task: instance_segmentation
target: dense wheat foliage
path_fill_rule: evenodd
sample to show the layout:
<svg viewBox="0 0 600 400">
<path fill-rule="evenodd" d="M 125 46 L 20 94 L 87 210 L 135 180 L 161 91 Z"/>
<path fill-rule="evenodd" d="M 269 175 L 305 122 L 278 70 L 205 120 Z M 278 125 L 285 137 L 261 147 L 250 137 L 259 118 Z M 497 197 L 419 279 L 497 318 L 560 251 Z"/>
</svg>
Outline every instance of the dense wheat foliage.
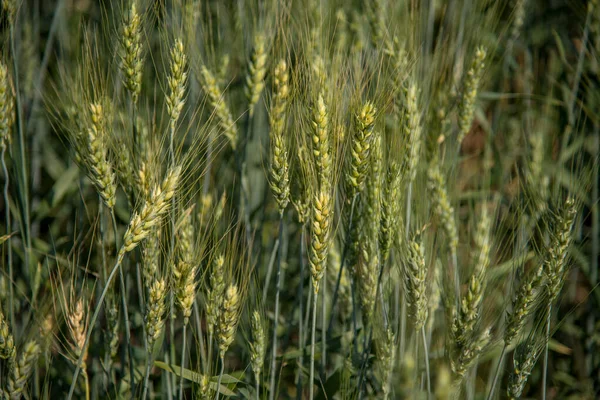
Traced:
<svg viewBox="0 0 600 400">
<path fill-rule="evenodd" d="M 599 186 L 600 120 L 600 4 L 595 0 L 367 0 L 0 0 L 0 135 L 2 196 L 0 226 L 0 397 L 10 399 L 509 399 L 595 399 L 600 397 Z"/>
</svg>

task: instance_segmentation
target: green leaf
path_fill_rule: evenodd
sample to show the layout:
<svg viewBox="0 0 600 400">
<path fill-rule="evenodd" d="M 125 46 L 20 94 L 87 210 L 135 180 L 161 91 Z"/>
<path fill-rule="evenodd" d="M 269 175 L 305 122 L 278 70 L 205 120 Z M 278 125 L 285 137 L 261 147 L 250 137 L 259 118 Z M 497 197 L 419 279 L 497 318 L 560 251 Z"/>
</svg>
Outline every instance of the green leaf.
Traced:
<svg viewBox="0 0 600 400">
<path fill-rule="evenodd" d="M 324 391 L 320 391 L 318 397 L 317 395 L 317 400 L 325 400 L 334 396 L 339 390 L 341 386 L 341 376 L 340 369 L 337 369 L 326 381 L 323 386 Z"/>
<path fill-rule="evenodd" d="M 200 384 L 202 383 L 203 375 L 194 371 L 175 365 L 170 365 L 160 361 L 155 361 L 154 365 L 159 368 L 172 373 L 179 377 L 183 376 L 184 379 Z M 236 384 L 241 382 L 240 380 L 230 375 L 223 375 L 222 379 L 222 383 Z M 226 386 L 221 384 L 219 388 L 220 393 L 225 396 L 233 396 L 236 394 Z M 217 388 L 218 375 L 210 378 L 211 383 L 210 386 L 215 391 Z"/>
<path fill-rule="evenodd" d="M 77 166 L 73 165 L 60 176 L 54 185 L 53 190 L 53 196 L 51 206 L 53 207 L 57 205 L 69 191 L 76 189 L 77 185 L 74 185 L 79 175 L 79 170 Z"/>
</svg>

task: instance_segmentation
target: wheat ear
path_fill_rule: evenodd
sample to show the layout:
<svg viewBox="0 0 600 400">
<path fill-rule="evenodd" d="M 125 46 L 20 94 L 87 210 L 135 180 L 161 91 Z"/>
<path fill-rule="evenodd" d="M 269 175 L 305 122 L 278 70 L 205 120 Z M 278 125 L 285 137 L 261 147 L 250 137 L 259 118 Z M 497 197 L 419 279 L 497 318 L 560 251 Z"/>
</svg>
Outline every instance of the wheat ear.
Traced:
<svg viewBox="0 0 600 400">
<path fill-rule="evenodd" d="M 485 66 L 486 50 L 482 47 L 478 47 L 476 50 L 475 55 L 467 72 L 463 79 L 462 96 L 459 106 L 458 129 L 458 136 L 457 141 L 460 145 L 466 135 L 470 130 L 473 119 L 475 109 L 475 105 L 482 75 Z"/>
</svg>

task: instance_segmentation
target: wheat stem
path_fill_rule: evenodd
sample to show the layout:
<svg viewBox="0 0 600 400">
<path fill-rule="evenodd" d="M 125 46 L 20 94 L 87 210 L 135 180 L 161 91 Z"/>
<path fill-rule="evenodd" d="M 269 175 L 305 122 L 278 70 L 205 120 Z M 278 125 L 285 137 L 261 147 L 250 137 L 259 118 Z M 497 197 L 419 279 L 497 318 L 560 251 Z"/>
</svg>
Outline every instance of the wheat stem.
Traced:
<svg viewBox="0 0 600 400">
<path fill-rule="evenodd" d="M 149 348 L 146 340 L 146 352 L 148 356 L 144 378 L 143 391 L 141 399 L 146 400 L 149 384 L 149 378 L 151 367 L 153 360 L 152 352 Z"/>
<path fill-rule="evenodd" d="M 318 289 L 314 291 L 312 310 L 311 350 L 310 365 L 309 390 L 309 400 L 313 400 L 314 396 L 314 369 L 315 351 L 316 343 L 315 345 L 316 329 L 316 315 L 317 309 Z"/>
<path fill-rule="evenodd" d="M 5 220 L 6 234 L 8 237 L 7 241 L 8 265 L 8 275 L 9 297 L 9 304 L 8 302 L 10 325 L 14 327 L 15 320 L 14 319 L 14 299 L 13 276 L 12 254 L 11 225 L 10 205 L 8 192 L 10 179 L 5 160 L 5 156 L 6 146 L 2 146 L 1 159 L 2 166 L 5 182 L 3 191 L 5 210 Z"/>
<path fill-rule="evenodd" d="M 425 332 L 425 326 L 424 324 L 421 328 L 421 333 L 422 337 L 424 354 L 425 364 L 426 369 L 427 385 L 428 399 L 432 398 L 431 397 L 431 380 L 430 376 L 429 357 L 428 347 L 427 342 L 427 338 Z"/>
<path fill-rule="evenodd" d="M 275 374 L 277 363 L 277 336 L 280 302 L 281 280 L 281 261 L 282 245 L 277 253 L 277 264 L 276 285 L 275 306 L 273 330 L 272 352 L 271 361 L 271 372 L 269 390 L 269 399 L 272 400 L 275 395 Z M 283 219 L 283 212 L 280 212 L 279 225 L 279 235 L 278 242 L 281 244 L 283 239 L 283 230 L 284 226 Z"/>
<path fill-rule="evenodd" d="M 67 400 L 71 400 L 73 396 L 78 376 L 81 370 L 84 358 L 87 352 L 87 348 L 93 331 L 93 327 L 95 324 L 99 315 L 101 308 L 111 283 L 120 267 L 125 254 L 125 251 L 120 251 L 114 266 L 107 279 L 106 285 L 101 294 L 94 312 L 88 326 L 89 326 L 88 332 L 81 350 L 81 353 L 77 362 L 76 368 L 72 378 L 72 381 Z"/>
<path fill-rule="evenodd" d="M 337 301 L 343 270 L 345 264 L 345 260 L 349 249 L 349 240 L 347 239 L 344 244 L 344 246 L 340 263 L 340 268 L 337 276 L 332 299 L 331 302 L 329 323 L 328 324 L 327 335 L 331 336 L 332 333 L 334 314 L 335 316 L 334 309 Z M 355 208 L 358 196 L 358 194 L 353 197 L 351 204 L 348 227 L 348 236 L 353 228 L 353 223 L 352 223 L 354 216 Z"/>
<path fill-rule="evenodd" d="M 545 335 L 544 357 L 543 361 L 542 384 L 542 400 L 546 400 L 547 390 L 547 377 L 549 357 L 549 345 L 550 333 L 551 321 L 552 307 L 552 303 L 548 304 Z"/>
<path fill-rule="evenodd" d="M 304 356 L 305 339 L 304 335 L 305 333 L 303 320 L 304 308 L 303 294 L 304 286 L 304 279 L 305 265 L 304 261 L 306 233 L 306 225 L 302 223 L 301 230 L 300 255 L 300 272 L 298 292 L 298 306 L 299 342 L 300 343 L 299 348 L 303 350 L 300 352 L 297 376 L 297 400 L 301 399 L 302 387 L 302 375 Z"/>
<path fill-rule="evenodd" d="M 262 300 L 264 304 L 267 299 L 267 295 L 270 284 L 272 272 L 275 265 L 280 244 L 279 239 L 277 239 L 274 245 L 272 252 L 270 256 L 265 279 L 265 284 L 263 290 L 263 295 Z"/>
<path fill-rule="evenodd" d="M 224 356 L 221 356 L 220 358 L 221 366 L 219 375 L 218 379 L 217 388 L 216 400 L 219 400 L 220 394 L 220 390 L 222 379 L 224 372 Z"/>
<path fill-rule="evenodd" d="M 186 333 L 187 325 L 185 322 L 183 326 L 182 339 L 182 345 L 181 364 L 182 372 L 185 367 L 186 343 Z M 183 400 L 183 383 L 184 379 L 183 372 L 180 377 L 179 388 L 179 400 Z"/>
<path fill-rule="evenodd" d="M 503 346 L 501 354 L 499 359 L 498 362 L 494 376 L 493 382 L 490 390 L 486 398 L 486 400 L 492 400 L 493 398 L 494 393 L 500 373 L 501 368 L 505 355 L 507 349 L 507 345 L 506 342 Z"/>
<path fill-rule="evenodd" d="M 26 145 L 23 126 L 20 89 L 19 84 L 19 78 L 18 57 L 15 44 L 15 23 L 10 25 L 10 32 L 11 52 L 13 60 L 13 73 L 15 97 L 16 124 L 18 133 L 19 167 L 17 175 L 21 178 L 19 184 L 19 191 L 22 208 L 23 217 L 22 228 L 25 240 L 23 241 L 24 251 L 24 260 L 25 270 L 29 273 L 30 263 L 29 261 L 30 257 L 29 250 L 31 246 L 29 200 L 28 177 L 27 170 L 26 153 L 25 149 Z"/>
</svg>

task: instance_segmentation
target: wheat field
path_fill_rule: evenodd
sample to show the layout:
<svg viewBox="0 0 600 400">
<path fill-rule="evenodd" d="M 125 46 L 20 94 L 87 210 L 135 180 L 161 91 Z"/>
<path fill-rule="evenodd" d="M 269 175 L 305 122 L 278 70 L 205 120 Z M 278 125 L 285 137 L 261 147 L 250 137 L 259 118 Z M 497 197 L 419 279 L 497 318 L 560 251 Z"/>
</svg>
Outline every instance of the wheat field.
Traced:
<svg viewBox="0 0 600 400">
<path fill-rule="evenodd" d="M 599 228 L 600 112 L 600 5 L 597 0 L 368 0 L 1 0 L 0 37 L 0 141 L 3 191 L 0 222 L 0 396 L 7 399 L 520 399 L 596 399 L 600 394 Z"/>
</svg>

